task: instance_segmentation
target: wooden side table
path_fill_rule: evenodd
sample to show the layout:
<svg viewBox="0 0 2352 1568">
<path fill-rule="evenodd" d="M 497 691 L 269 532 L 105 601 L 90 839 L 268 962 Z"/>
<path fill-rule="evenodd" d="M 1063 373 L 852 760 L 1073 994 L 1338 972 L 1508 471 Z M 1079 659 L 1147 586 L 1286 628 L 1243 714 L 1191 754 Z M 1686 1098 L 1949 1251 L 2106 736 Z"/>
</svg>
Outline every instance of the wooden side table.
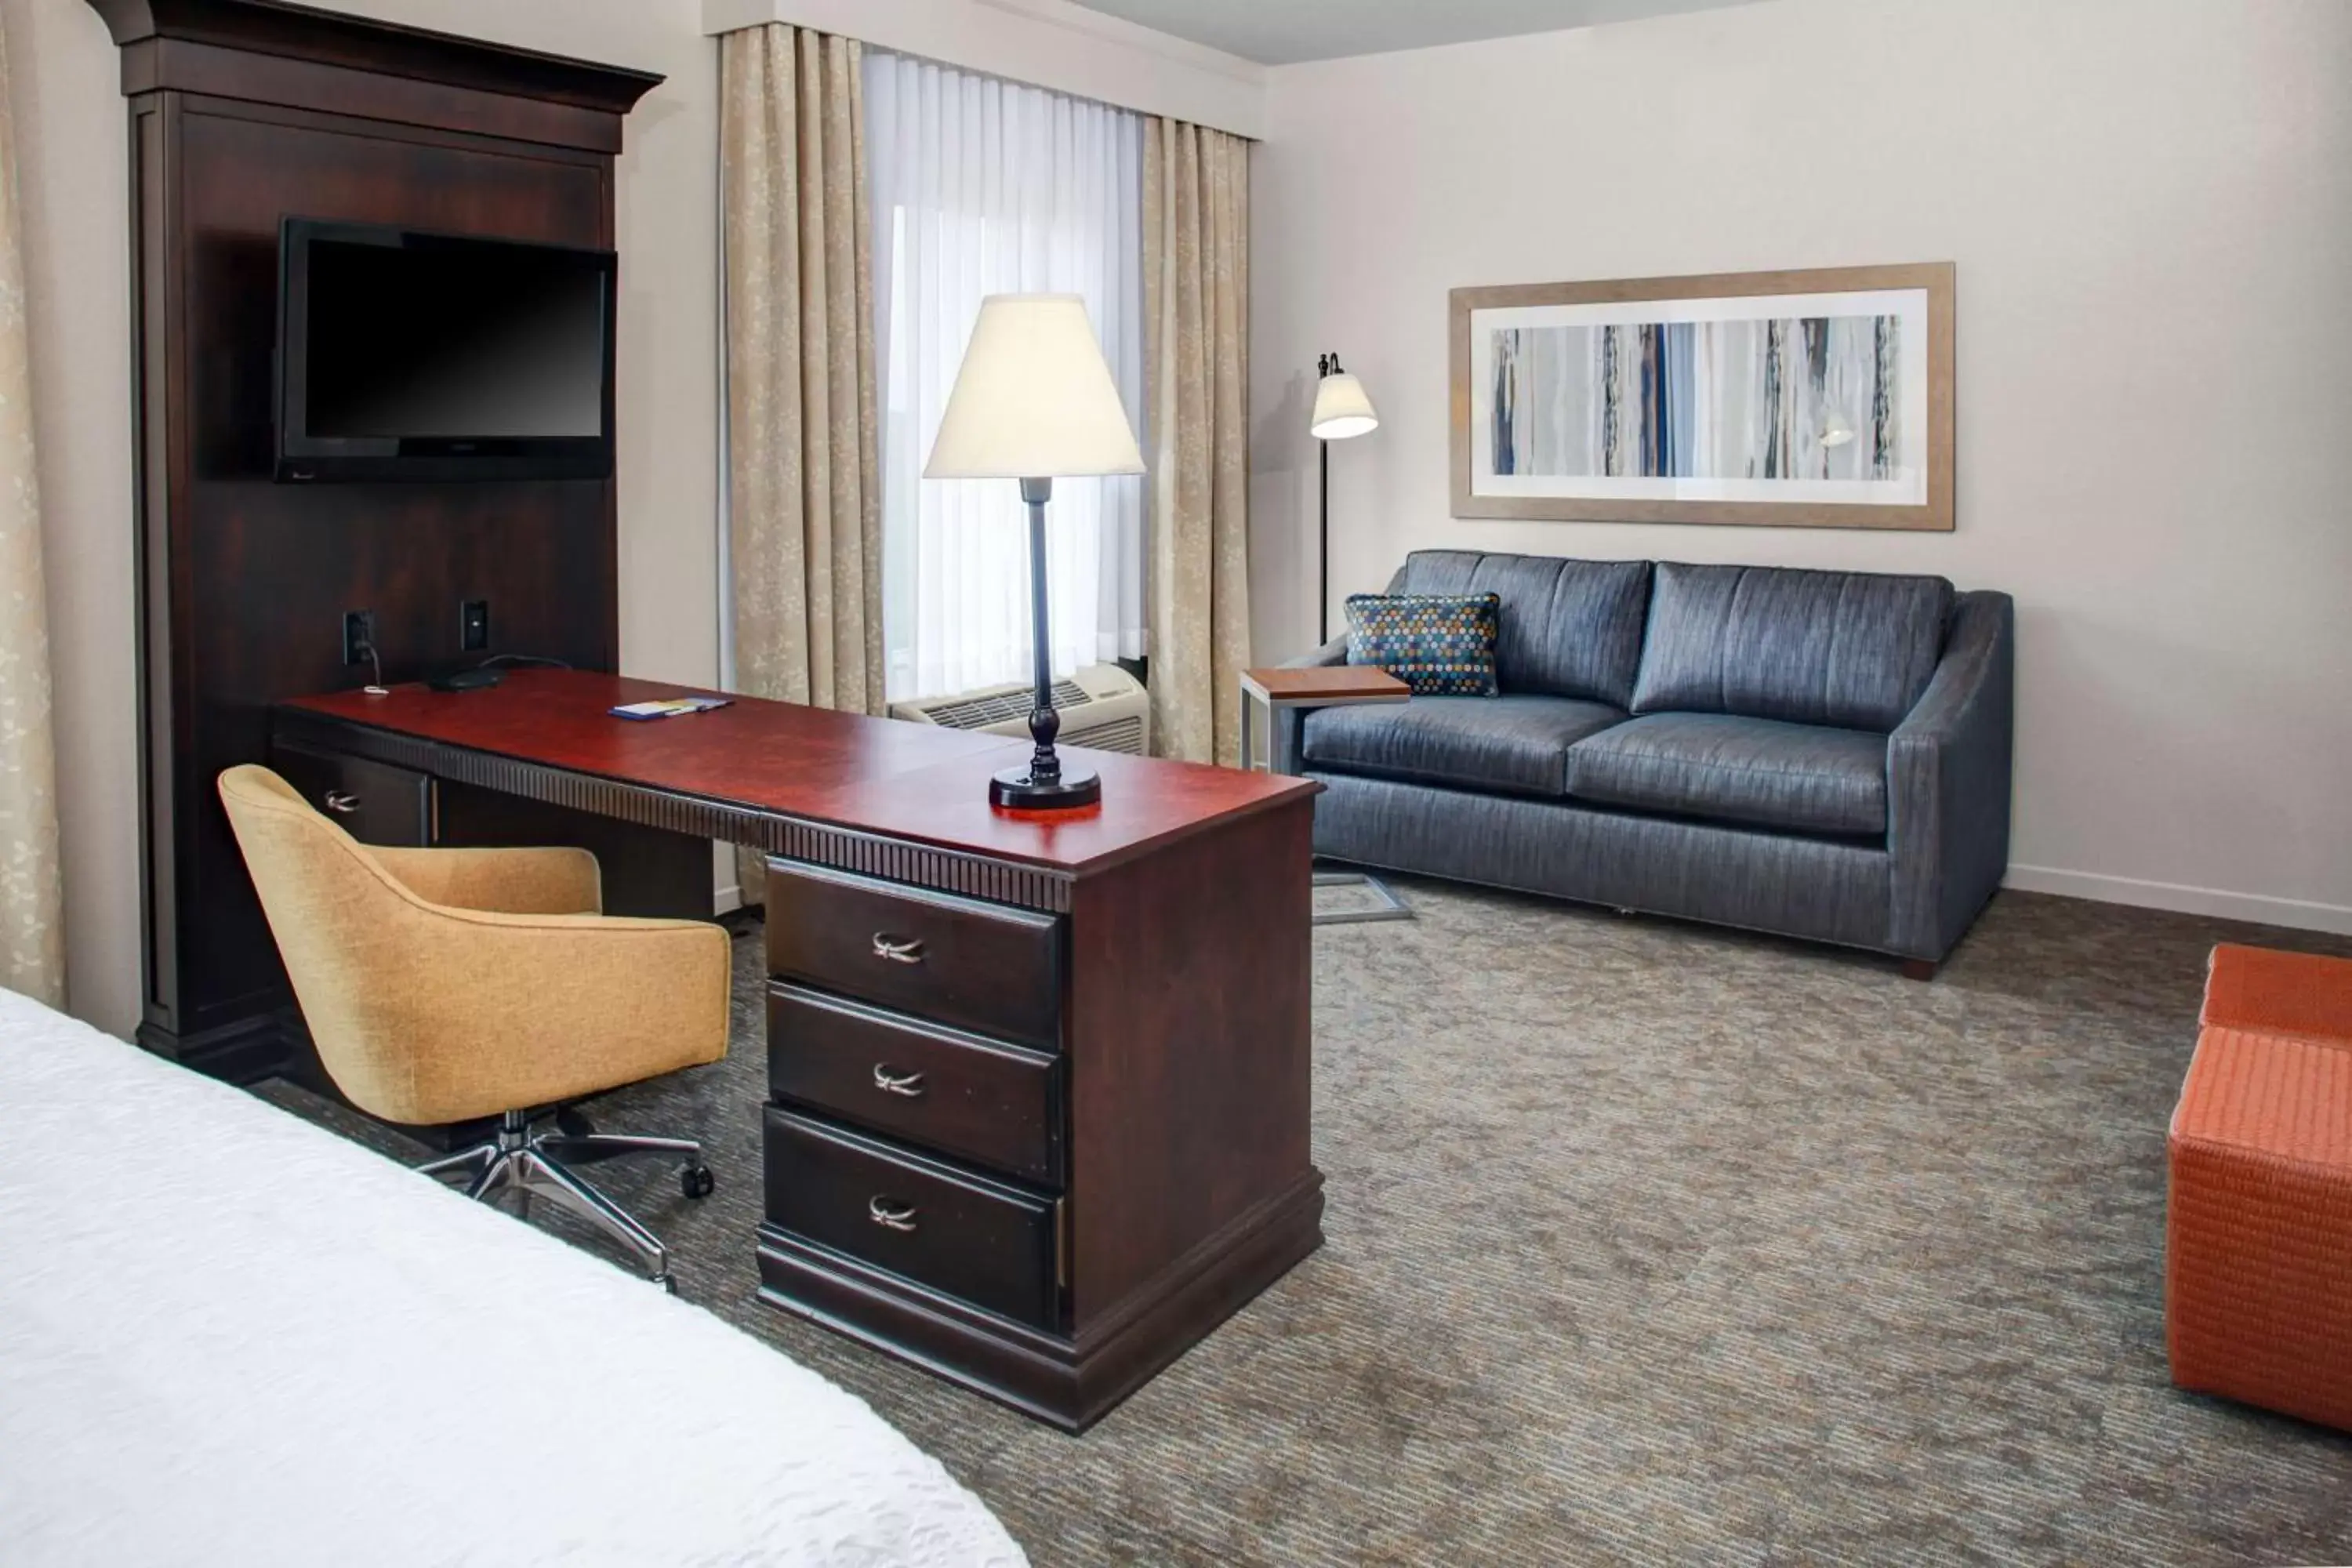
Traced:
<svg viewBox="0 0 2352 1568">
<path fill-rule="evenodd" d="M 1339 706 L 1398 703 L 1409 700 L 1412 692 L 1404 681 L 1381 669 L 1368 666 L 1303 667 L 1246 669 L 1240 678 L 1244 710 L 1239 743 L 1239 764 L 1244 771 L 1255 768 L 1254 727 L 1248 706 L 1254 700 L 1265 706 L 1269 733 L 1268 771 L 1273 771 L 1280 751 L 1273 742 L 1273 728 L 1279 711 Z M 1380 902 L 1372 910 L 1317 912 L 1312 917 L 1313 925 L 1355 923 L 1414 919 L 1414 910 L 1381 879 L 1368 873 L 1318 871 L 1313 878 L 1315 887 L 1361 886 Z"/>
</svg>

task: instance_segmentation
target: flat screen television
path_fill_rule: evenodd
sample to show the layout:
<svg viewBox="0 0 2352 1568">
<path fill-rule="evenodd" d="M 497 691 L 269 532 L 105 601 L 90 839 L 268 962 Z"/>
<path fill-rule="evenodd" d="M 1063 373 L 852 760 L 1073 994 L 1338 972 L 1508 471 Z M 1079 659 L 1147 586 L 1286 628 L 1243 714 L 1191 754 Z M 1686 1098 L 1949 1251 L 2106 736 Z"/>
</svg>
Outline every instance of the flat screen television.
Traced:
<svg viewBox="0 0 2352 1568">
<path fill-rule="evenodd" d="M 613 467 L 614 255 L 610 251 L 440 235 L 289 217 L 280 224 L 276 475 L 279 482 L 590 479 L 609 477 Z"/>
</svg>

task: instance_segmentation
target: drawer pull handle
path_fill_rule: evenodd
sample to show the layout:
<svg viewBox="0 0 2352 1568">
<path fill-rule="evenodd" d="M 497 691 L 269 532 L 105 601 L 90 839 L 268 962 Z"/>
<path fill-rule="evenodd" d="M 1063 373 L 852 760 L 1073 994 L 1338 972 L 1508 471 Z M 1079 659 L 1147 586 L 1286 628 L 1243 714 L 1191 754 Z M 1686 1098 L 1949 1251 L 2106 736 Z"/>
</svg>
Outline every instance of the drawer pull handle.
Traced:
<svg viewBox="0 0 2352 1568">
<path fill-rule="evenodd" d="M 357 795 L 337 790 L 328 790 L 323 796 L 323 803 L 328 810 L 340 815 L 349 815 L 357 811 L 362 804 Z"/>
<path fill-rule="evenodd" d="M 886 961 L 910 965 L 922 963 L 924 956 L 924 943 L 919 939 L 899 940 L 883 932 L 875 932 L 872 938 L 873 956 Z"/>
<path fill-rule="evenodd" d="M 924 1075 L 919 1072 L 900 1072 L 883 1063 L 877 1063 L 873 1069 L 874 1086 L 881 1091 L 908 1098 L 920 1098 L 925 1091 Z"/>
<path fill-rule="evenodd" d="M 869 1215 L 876 1224 L 898 1232 L 912 1232 L 916 1230 L 918 1211 L 915 1205 L 877 1194 L 869 1201 Z"/>
</svg>

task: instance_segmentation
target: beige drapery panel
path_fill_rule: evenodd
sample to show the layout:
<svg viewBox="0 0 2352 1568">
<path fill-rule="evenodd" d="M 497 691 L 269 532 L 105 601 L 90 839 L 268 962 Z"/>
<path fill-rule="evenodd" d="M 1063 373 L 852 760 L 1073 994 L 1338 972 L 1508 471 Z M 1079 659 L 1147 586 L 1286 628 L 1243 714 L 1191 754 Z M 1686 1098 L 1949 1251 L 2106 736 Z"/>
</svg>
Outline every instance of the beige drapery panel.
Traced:
<svg viewBox="0 0 2352 1568">
<path fill-rule="evenodd" d="M 8 97 L 5 34 L 0 34 L 0 984 L 58 1006 L 65 1002 L 61 885 L 39 509 L 14 130 Z"/>
<path fill-rule="evenodd" d="M 736 683 L 746 693 L 870 713 L 882 709 L 881 554 L 870 237 L 859 43 L 780 23 L 722 36 L 722 196 L 725 252 L 732 585 Z"/>
<path fill-rule="evenodd" d="M 1237 680 L 1249 658 L 1247 530 L 1248 143 L 1241 138 L 1184 122 L 1156 118 L 1146 120 L 1142 223 L 1148 429 L 1145 444 L 1150 466 L 1152 732 L 1160 754 L 1196 761 L 1234 761 L 1242 717 Z"/>
<path fill-rule="evenodd" d="M 872 271 L 860 44 L 779 23 L 721 36 L 721 159 L 734 687 L 751 695 L 873 714 L 884 709 L 881 529 Z M 761 900 L 758 856 L 740 857 L 744 900 Z"/>
</svg>

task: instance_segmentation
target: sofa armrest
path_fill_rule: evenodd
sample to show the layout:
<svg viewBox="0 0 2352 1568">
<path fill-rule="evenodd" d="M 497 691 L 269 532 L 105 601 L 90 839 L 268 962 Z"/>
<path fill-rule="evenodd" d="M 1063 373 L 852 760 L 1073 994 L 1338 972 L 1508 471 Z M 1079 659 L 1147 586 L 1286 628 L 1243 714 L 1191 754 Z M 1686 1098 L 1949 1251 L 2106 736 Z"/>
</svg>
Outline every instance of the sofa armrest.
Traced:
<svg viewBox="0 0 2352 1568">
<path fill-rule="evenodd" d="M 1297 773 L 1302 766 L 1304 729 L 1307 710 L 1277 708 L 1268 715 L 1269 764 L 1276 773 Z M 1279 668 L 1329 668 L 1347 664 L 1349 639 L 1344 634 L 1299 657 L 1285 661 Z"/>
<path fill-rule="evenodd" d="M 1279 668 L 1320 668 L 1345 665 L 1348 661 L 1349 636 L 1344 632 L 1306 654 L 1284 662 Z M 1404 592 L 1410 570 L 1410 560 L 1394 572 L 1382 592 L 1391 595 Z"/>
<path fill-rule="evenodd" d="M 2014 605 L 2007 594 L 1978 592 L 1960 595 L 1942 659 L 1919 701 L 1888 740 L 1889 847 L 1893 860 L 1890 947 L 1905 956 L 1940 961 L 1953 947 L 2006 875 L 2010 837 L 2014 701 Z"/>
<path fill-rule="evenodd" d="M 1279 668 L 1325 668 L 1343 665 L 1347 663 L 1349 642 L 1347 636 L 1343 634 L 1307 653 L 1286 661 Z"/>
</svg>

